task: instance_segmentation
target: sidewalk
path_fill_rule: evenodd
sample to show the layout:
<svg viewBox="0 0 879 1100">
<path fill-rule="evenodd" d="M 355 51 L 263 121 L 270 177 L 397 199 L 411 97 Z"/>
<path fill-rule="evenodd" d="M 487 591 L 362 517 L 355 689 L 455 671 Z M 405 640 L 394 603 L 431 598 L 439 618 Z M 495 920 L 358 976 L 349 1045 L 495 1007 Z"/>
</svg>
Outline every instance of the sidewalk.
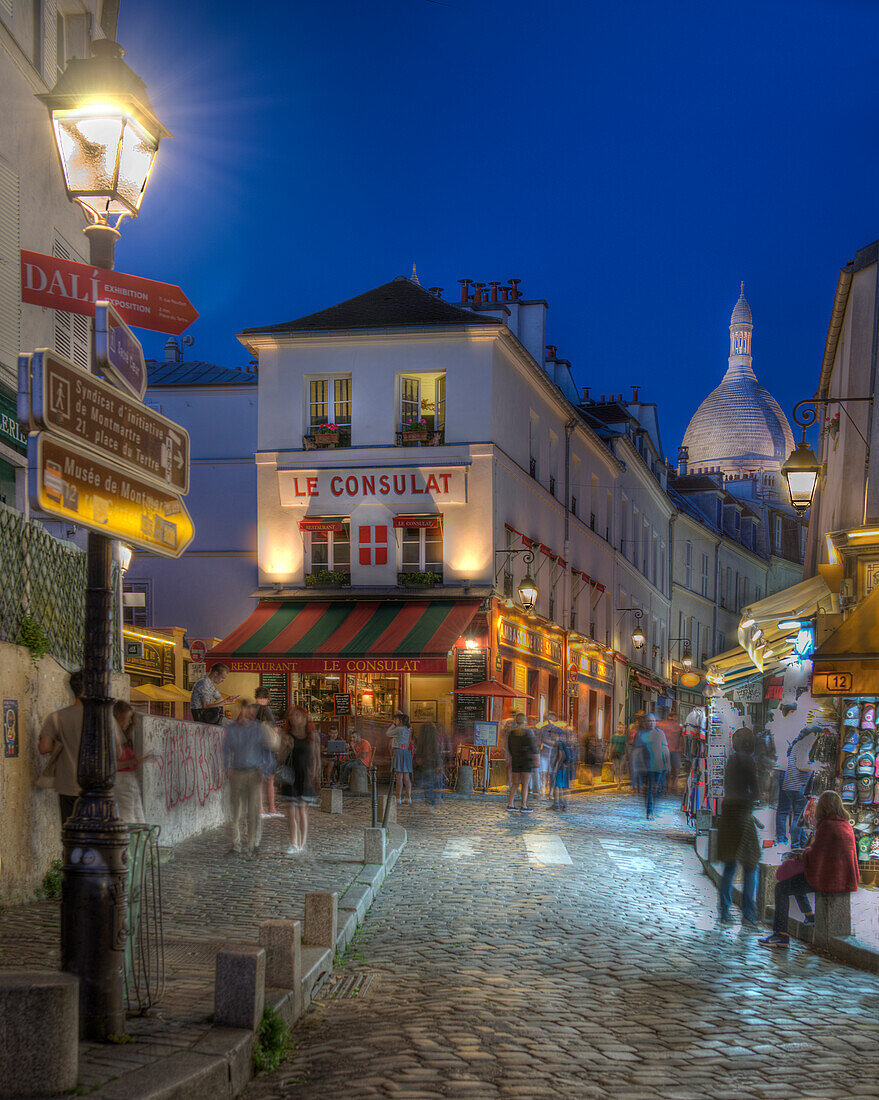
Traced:
<svg viewBox="0 0 879 1100">
<path fill-rule="evenodd" d="M 216 952 L 229 943 L 258 942 L 258 924 L 269 919 L 303 920 L 305 893 L 315 891 L 336 891 L 341 898 L 363 871 L 363 828 L 371 825 L 370 799 L 345 795 L 343 816 L 311 810 L 308 852 L 295 858 L 284 855 L 289 844 L 286 818 L 264 818 L 261 855 L 250 860 L 229 852 L 229 829 L 218 829 L 180 844 L 162 870 L 166 987 L 164 998 L 144 1017 L 128 1017 L 127 1031 L 134 1041 L 116 1045 L 91 1042 L 80 1043 L 79 1088 L 83 1094 L 98 1090 L 100 1096 L 123 1096 L 140 1100 L 146 1081 L 125 1079 L 143 1066 L 157 1069 L 173 1054 L 184 1060 L 188 1051 L 221 1056 L 226 1052 L 215 1049 L 218 1029 L 212 1028 Z M 0 912 L 0 957 L 4 968 L 18 967 L 59 969 L 60 901 L 41 901 Z M 191 1054 L 193 1063 L 205 1062 Z"/>
</svg>

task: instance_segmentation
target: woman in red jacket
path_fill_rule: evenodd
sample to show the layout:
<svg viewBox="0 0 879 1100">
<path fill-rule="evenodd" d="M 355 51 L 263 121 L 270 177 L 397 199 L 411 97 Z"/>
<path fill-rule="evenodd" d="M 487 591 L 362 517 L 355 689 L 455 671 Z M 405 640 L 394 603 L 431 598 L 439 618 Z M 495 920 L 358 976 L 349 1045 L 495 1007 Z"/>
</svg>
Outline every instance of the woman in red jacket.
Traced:
<svg viewBox="0 0 879 1100">
<path fill-rule="evenodd" d="M 778 881 L 775 888 L 775 916 L 773 933 L 757 941 L 763 946 L 771 948 L 786 948 L 790 942 L 787 932 L 790 897 L 794 895 L 807 918 L 813 914 L 806 895 L 810 892 L 833 894 L 856 891 L 859 883 L 859 868 L 854 833 L 839 796 L 835 791 L 825 791 L 819 798 L 816 808 L 816 830 L 812 841 L 802 853 L 802 870 L 783 881 Z"/>
</svg>

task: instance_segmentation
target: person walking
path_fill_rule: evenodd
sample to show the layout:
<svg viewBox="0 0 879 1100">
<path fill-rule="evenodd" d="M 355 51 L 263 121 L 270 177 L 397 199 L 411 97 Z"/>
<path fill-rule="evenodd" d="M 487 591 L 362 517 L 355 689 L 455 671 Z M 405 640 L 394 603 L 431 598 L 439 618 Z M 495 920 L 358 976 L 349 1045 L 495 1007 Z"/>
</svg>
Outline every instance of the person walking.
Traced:
<svg viewBox="0 0 879 1100">
<path fill-rule="evenodd" d="M 622 721 L 617 724 L 616 730 L 611 740 L 610 748 L 611 758 L 615 780 L 619 786 L 622 781 L 624 770 L 624 763 L 626 755 L 626 729 L 625 725 Z"/>
<path fill-rule="evenodd" d="M 411 804 L 413 762 L 410 747 L 412 733 L 408 716 L 399 710 L 394 716 L 394 724 L 386 731 L 392 751 L 392 766 L 395 773 L 396 793 L 397 803 L 402 804 L 402 793 L 405 786 L 407 804 Z"/>
<path fill-rule="evenodd" d="M 790 898 L 795 895 L 806 920 L 814 919 L 811 906 L 806 895 L 810 892 L 829 894 L 852 893 L 858 888 L 860 873 L 854 832 L 839 795 L 834 791 L 825 791 L 820 795 L 816 807 L 816 828 L 812 842 L 802 851 L 800 858 L 781 863 L 779 874 L 787 873 L 787 877 L 776 882 L 773 933 L 757 941 L 763 947 L 779 949 L 787 948 L 789 944 L 788 925 Z"/>
<path fill-rule="evenodd" d="M 644 710 L 638 710 L 628 728 L 628 738 L 627 753 L 631 788 L 634 793 L 641 793 L 644 782 L 644 774 L 646 769 L 645 754 L 642 735 L 646 727 L 646 719 Z"/>
<path fill-rule="evenodd" d="M 51 756 L 38 781 L 38 786 L 54 788 L 59 796 L 60 819 L 62 827 L 71 815 L 80 791 L 78 779 L 78 763 L 83 717 L 82 695 L 84 688 L 84 680 L 82 671 L 76 671 L 69 676 L 69 686 L 75 702 L 51 713 L 43 723 L 38 744 L 39 754 Z"/>
<path fill-rule="evenodd" d="M 515 811 L 514 801 L 517 788 L 521 793 L 521 812 L 533 812 L 528 805 L 528 795 L 532 772 L 537 767 L 538 747 L 534 733 L 527 725 L 524 715 L 516 713 L 512 727 L 507 736 L 506 749 L 509 773 L 511 778 L 507 811 Z"/>
<path fill-rule="evenodd" d="M 318 790 L 321 764 L 319 736 L 304 707 L 294 705 L 288 711 L 285 723 L 286 731 L 285 746 L 287 750 L 284 766 L 292 792 L 288 810 L 289 816 L 290 844 L 286 854 L 295 855 L 305 851 L 308 837 L 308 806 L 315 798 Z"/>
<path fill-rule="evenodd" d="M 552 809 L 559 811 L 564 811 L 568 808 L 565 793 L 569 788 L 569 768 L 573 761 L 573 748 L 568 736 L 568 731 L 560 727 L 553 746 L 553 753 L 551 763 L 551 778 L 553 801 Z"/>
<path fill-rule="evenodd" d="M 260 790 L 260 814 L 262 818 L 284 816 L 276 809 L 275 796 L 275 776 L 278 766 L 278 753 L 281 747 L 281 739 L 277 728 L 278 724 L 272 708 L 268 703 L 268 693 L 266 689 L 259 689 L 255 696 L 255 720 L 260 723 L 263 733 L 264 742 L 269 752 L 265 769 L 265 773 Z"/>
<path fill-rule="evenodd" d="M 647 821 L 653 818 L 657 790 L 660 784 L 663 773 L 668 770 L 670 763 L 669 750 L 664 732 L 657 727 L 655 715 L 650 714 L 645 717 L 645 728 L 641 731 L 640 739 L 644 756 L 644 765 L 643 782 L 645 794 L 646 813 Z"/>
<path fill-rule="evenodd" d="M 264 740 L 264 731 L 255 718 L 255 707 L 248 701 L 242 699 L 237 719 L 226 726 L 223 750 L 224 763 L 229 782 L 231 811 L 232 839 L 231 851 L 250 856 L 258 852 L 261 839 L 260 790 L 268 753 Z"/>
<path fill-rule="evenodd" d="M 432 810 L 436 808 L 441 760 L 441 748 L 439 732 L 435 722 L 426 722 L 421 725 L 416 741 L 414 764 L 418 771 L 419 784 L 424 793 L 428 807 Z"/>
<path fill-rule="evenodd" d="M 721 924 L 731 924 L 732 886 L 737 865 L 741 864 L 743 869 L 742 926 L 754 930 L 757 926 L 757 904 L 756 899 L 761 849 L 753 816 L 754 805 L 759 796 L 757 768 L 754 755 L 756 742 L 753 732 L 744 727 L 735 731 L 732 738 L 732 752 L 726 764 L 723 797 L 718 834 L 718 853 L 723 866 L 719 894 L 719 920 Z"/>
<path fill-rule="evenodd" d="M 146 824 L 140 788 L 136 777 L 137 768 L 152 756 L 137 757 L 132 738 L 135 720 L 135 712 L 129 703 L 123 700 L 116 700 L 113 706 L 113 722 L 116 753 L 116 777 L 114 793 L 119 818 L 130 824 Z"/>
<path fill-rule="evenodd" d="M 669 752 L 670 765 L 668 775 L 668 791 L 676 791 L 681 767 L 681 747 L 683 735 L 683 729 L 677 715 L 677 710 L 673 706 L 666 716 L 658 721 L 657 725 L 665 734 Z"/>
</svg>

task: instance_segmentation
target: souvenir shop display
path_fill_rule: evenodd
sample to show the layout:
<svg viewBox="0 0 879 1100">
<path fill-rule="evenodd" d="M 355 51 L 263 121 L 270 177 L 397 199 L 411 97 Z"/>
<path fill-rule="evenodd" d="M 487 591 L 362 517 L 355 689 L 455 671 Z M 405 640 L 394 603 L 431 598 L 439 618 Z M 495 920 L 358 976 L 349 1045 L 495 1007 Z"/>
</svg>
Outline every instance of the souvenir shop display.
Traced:
<svg viewBox="0 0 879 1100">
<path fill-rule="evenodd" d="M 684 757 L 688 764 L 688 770 L 682 805 L 690 827 L 695 825 L 697 812 L 705 807 L 707 802 L 706 783 L 706 751 L 708 720 L 705 707 L 695 707 L 688 714 L 683 728 L 684 738 Z"/>
<path fill-rule="evenodd" d="M 863 870 L 877 870 L 879 866 L 864 866 L 879 859 L 879 751 L 876 724 L 877 703 L 875 698 L 843 698 L 838 767 L 839 775 L 839 791 L 843 802 L 853 820 L 858 852 L 858 858 Z"/>
</svg>

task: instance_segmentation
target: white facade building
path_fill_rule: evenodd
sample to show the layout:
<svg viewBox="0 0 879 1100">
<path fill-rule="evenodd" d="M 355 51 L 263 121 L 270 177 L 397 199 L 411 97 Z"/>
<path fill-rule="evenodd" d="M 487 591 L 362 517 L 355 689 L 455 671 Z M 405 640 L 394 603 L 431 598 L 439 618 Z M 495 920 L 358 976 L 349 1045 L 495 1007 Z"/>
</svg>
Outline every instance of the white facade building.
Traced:
<svg viewBox="0 0 879 1100">
<path fill-rule="evenodd" d="M 91 325 L 90 319 L 20 302 L 20 248 L 87 262 L 88 250 L 82 231 L 86 223 L 82 210 L 67 199 L 48 112 L 36 96 L 51 89 L 71 58 L 89 57 L 91 40 L 105 36 L 114 37 L 118 4 L 91 0 L 65 0 L 64 4 L 42 0 L 17 2 L 0 3 L 0 100 L 5 108 L 0 115 L 0 502 L 27 512 L 25 439 L 18 428 L 15 412 L 16 366 L 19 351 L 48 346 L 85 367 L 89 364 Z"/>
</svg>

